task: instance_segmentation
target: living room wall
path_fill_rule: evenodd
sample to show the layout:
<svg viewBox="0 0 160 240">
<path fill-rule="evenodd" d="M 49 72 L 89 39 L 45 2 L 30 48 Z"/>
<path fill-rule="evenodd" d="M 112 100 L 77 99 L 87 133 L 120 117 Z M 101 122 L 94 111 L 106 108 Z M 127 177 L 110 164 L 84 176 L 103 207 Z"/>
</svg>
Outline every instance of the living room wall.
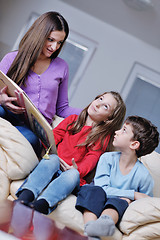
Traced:
<svg viewBox="0 0 160 240">
<path fill-rule="evenodd" d="M 121 91 L 131 69 L 135 61 L 147 66 L 159 72 L 160 50 L 151 46 L 136 38 L 112 26 L 105 23 L 58 0 L 48 0 L 44 1 L 40 0 L 29 1 L 21 0 L 7 0 L 9 1 L 2 0 L 0 11 L 0 58 L 2 58 L 4 54 L 11 50 L 23 26 L 26 22 L 31 12 L 35 12 L 39 14 L 52 10 L 59 11 L 67 20 L 71 30 L 75 31 L 90 39 L 93 39 L 97 44 L 97 49 L 92 58 L 78 85 L 74 94 L 70 102 L 70 105 L 83 108 L 85 106 L 99 93 L 112 90 L 117 91 Z"/>
</svg>

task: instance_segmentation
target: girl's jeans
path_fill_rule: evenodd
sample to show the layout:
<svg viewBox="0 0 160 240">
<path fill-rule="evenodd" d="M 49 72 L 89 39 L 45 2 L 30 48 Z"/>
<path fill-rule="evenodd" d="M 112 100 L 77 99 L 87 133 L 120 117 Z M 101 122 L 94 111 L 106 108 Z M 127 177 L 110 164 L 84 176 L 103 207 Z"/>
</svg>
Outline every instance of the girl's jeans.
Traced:
<svg viewBox="0 0 160 240">
<path fill-rule="evenodd" d="M 53 211 L 57 205 L 59 201 L 60 201 L 66 198 L 75 188 L 79 188 L 80 181 L 79 172 L 75 169 L 74 168 L 63 172 L 60 171 L 60 164 L 58 156 L 54 154 L 52 154 L 49 159 L 42 159 L 35 169 L 33 171 L 22 185 L 18 190 L 16 194 L 18 196 L 23 189 L 27 189 L 32 191 L 34 195 L 35 199 L 39 200 L 40 199 L 44 199 L 48 202 L 50 209 L 49 208 L 49 213 Z"/>
<path fill-rule="evenodd" d="M 13 113 L 5 108 L 3 108 L 0 104 L 0 116 L 8 121 L 19 130 L 24 137 L 29 141 L 32 146 L 38 157 L 40 156 L 41 150 L 42 149 L 41 144 L 39 139 L 24 122 L 23 119 L 23 115 L 18 115 Z"/>
</svg>

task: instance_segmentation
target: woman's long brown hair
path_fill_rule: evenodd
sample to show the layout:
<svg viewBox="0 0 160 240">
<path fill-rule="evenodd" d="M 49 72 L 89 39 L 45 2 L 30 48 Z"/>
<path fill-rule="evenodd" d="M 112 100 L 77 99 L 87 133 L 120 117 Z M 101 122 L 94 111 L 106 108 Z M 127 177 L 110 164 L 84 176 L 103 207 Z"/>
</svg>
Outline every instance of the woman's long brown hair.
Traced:
<svg viewBox="0 0 160 240">
<path fill-rule="evenodd" d="M 8 78 L 9 77 L 19 85 L 24 84 L 24 80 L 25 80 L 27 76 L 29 71 L 34 64 L 41 53 L 46 40 L 51 32 L 54 31 L 64 31 L 66 34 L 65 38 L 63 42 L 58 50 L 52 54 L 51 59 L 56 58 L 60 52 L 63 45 L 68 36 L 69 32 L 69 28 L 67 23 L 63 16 L 56 12 L 48 12 L 43 14 L 33 23 L 33 24 L 26 33 L 22 39 L 19 45 L 18 53 L 15 58 L 10 68 L 7 73 Z"/>
<path fill-rule="evenodd" d="M 112 144 L 113 139 L 115 131 L 119 129 L 120 129 L 124 119 L 126 111 L 126 107 L 122 98 L 118 92 L 111 91 L 109 92 L 104 92 L 103 94 L 99 95 L 94 99 L 96 99 L 108 93 L 112 94 L 116 101 L 117 101 L 117 105 L 112 114 L 109 118 L 108 120 L 97 123 L 92 129 L 89 133 L 87 138 L 85 142 L 77 146 L 84 146 L 88 147 L 92 146 L 98 141 L 100 141 L 100 149 L 104 148 L 103 144 L 105 143 L 105 140 L 107 136 L 111 136 L 110 137 L 109 143 L 106 149 L 106 151 L 111 151 L 113 147 Z M 82 127 L 85 125 L 88 114 L 88 107 L 89 107 L 91 103 L 80 113 L 80 114 L 77 119 L 77 120 L 67 126 L 68 131 L 72 134 L 75 134 L 81 131 Z"/>
</svg>

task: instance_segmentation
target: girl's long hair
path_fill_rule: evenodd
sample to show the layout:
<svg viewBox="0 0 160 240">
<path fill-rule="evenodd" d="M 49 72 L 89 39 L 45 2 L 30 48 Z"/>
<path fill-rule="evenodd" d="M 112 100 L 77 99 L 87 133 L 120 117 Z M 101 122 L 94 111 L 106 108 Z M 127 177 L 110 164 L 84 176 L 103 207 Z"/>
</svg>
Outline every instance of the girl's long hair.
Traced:
<svg viewBox="0 0 160 240">
<path fill-rule="evenodd" d="M 69 28 L 67 23 L 63 16 L 61 15 L 57 12 L 48 12 L 43 14 L 32 24 L 32 25 L 26 33 L 20 42 L 18 52 L 10 68 L 7 73 L 8 77 L 9 77 L 19 85 L 24 84 L 24 81 L 27 76 L 29 71 L 34 64 L 41 53 L 46 40 L 52 31 L 63 31 L 66 33 L 65 38 L 59 49 L 52 54 L 51 59 L 56 58 L 60 52 L 63 45 L 68 36 L 69 32 Z"/>
<path fill-rule="evenodd" d="M 110 137 L 109 143 L 106 149 L 106 151 L 110 151 L 114 149 L 112 145 L 114 134 L 116 130 L 120 129 L 124 119 L 126 111 L 126 107 L 123 100 L 120 95 L 119 93 L 112 91 L 108 92 L 104 92 L 103 94 L 99 95 L 94 99 L 96 99 L 108 93 L 112 94 L 112 95 L 115 99 L 117 101 L 117 105 L 112 114 L 106 121 L 102 121 L 96 124 L 89 133 L 87 138 L 85 142 L 77 146 L 84 146 L 88 147 L 93 146 L 98 141 L 100 141 L 100 149 L 103 149 L 104 147 L 105 140 L 107 136 L 111 136 Z M 77 119 L 77 120 L 67 126 L 69 133 L 74 134 L 75 134 L 81 131 L 82 127 L 85 125 L 88 114 L 88 107 L 89 107 L 91 103 L 80 113 L 80 114 Z"/>
</svg>

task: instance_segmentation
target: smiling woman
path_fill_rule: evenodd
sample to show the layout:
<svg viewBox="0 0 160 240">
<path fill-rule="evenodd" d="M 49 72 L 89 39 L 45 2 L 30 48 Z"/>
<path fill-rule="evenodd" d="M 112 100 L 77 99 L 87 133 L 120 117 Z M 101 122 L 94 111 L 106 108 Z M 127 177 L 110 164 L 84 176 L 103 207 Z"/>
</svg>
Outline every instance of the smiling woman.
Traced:
<svg viewBox="0 0 160 240">
<path fill-rule="evenodd" d="M 89 63 L 90 63 L 94 53 L 97 47 L 97 43 L 94 40 L 84 36 L 80 33 L 70 30 L 69 35 L 65 41 L 65 43 L 63 46 L 59 55 L 60 58 L 64 59 L 67 63 L 69 67 L 68 89 L 68 94 L 69 100 L 71 100 L 76 91 L 77 87 L 81 80 L 83 76 L 84 71 L 87 69 Z M 32 12 L 29 17 L 26 23 L 20 32 L 20 33 L 12 49 L 13 50 L 17 50 L 20 41 L 23 36 L 27 31 L 33 23 L 39 16 L 39 14 Z"/>
<path fill-rule="evenodd" d="M 72 114 L 79 114 L 81 110 L 75 108 L 69 107 L 68 100 L 68 66 L 66 62 L 58 56 L 68 36 L 69 30 L 68 24 L 62 15 L 56 12 L 48 12 L 43 14 L 36 20 L 25 34 L 19 44 L 18 50 L 7 54 L 2 60 L 0 64 L 0 70 L 8 76 L 14 81 L 23 89 L 30 99 L 51 125 L 54 115 L 56 114 L 64 118 Z M 6 88 L 1 89 L 0 116 L 10 121 L 27 139 L 32 145 L 38 156 L 41 148 L 39 140 L 33 133 L 28 126 L 24 125 L 23 110 L 21 107 L 14 105 L 13 98 L 10 98 L 7 94 Z"/>
<path fill-rule="evenodd" d="M 53 54 L 58 50 L 63 43 L 66 35 L 64 31 L 52 31 L 49 35 L 45 42 L 44 46 L 41 53 L 39 57 L 31 69 L 32 69 L 32 71 L 39 75 L 46 71 L 49 66 L 51 62 L 52 53 Z"/>
</svg>

